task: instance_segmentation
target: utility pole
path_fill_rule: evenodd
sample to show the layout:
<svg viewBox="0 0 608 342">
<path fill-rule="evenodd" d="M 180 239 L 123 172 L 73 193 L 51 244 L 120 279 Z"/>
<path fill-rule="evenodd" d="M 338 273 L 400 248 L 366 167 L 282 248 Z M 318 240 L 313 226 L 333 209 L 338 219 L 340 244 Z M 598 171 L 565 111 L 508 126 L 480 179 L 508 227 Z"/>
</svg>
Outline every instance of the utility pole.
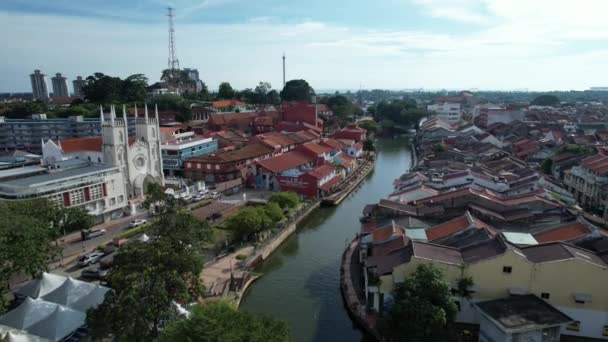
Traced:
<svg viewBox="0 0 608 342">
<path fill-rule="evenodd" d="M 283 88 L 284 88 L 286 84 L 285 67 L 285 63 L 286 57 L 284 52 L 282 58 L 283 75 Z"/>
<path fill-rule="evenodd" d="M 169 40 L 168 45 L 169 51 L 168 64 L 168 68 L 171 72 L 171 76 L 174 77 L 175 75 L 175 71 L 179 69 L 179 61 L 176 57 L 175 52 L 175 42 L 174 31 L 175 33 L 174 26 L 173 17 L 174 17 L 172 8 L 168 6 L 168 15 L 167 13 L 168 18 L 169 29 L 168 27 L 169 35 Z"/>
</svg>

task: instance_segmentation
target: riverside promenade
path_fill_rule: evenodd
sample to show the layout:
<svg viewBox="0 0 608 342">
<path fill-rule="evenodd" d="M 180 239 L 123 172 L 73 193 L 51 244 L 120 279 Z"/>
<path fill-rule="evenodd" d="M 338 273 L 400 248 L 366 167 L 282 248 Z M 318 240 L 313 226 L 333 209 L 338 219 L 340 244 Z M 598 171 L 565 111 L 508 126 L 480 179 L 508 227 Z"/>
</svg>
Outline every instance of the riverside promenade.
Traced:
<svg viewBox="0 0 608 342">
<path fill-rule="evenodd" d="M 340 288 L 348 311 L 355 322 L 364 330 L 379 341 L 383 340 L 377 330 L 377 317 L 373 314 L 368 312 L 364 299 L 364 290 L 361 286 L 362 280 L 361 268 L 358 261 L 359 242 L 358 239 L 354 239 L 345 251 L 342 257 L 340 272 Z"/>
</svg>

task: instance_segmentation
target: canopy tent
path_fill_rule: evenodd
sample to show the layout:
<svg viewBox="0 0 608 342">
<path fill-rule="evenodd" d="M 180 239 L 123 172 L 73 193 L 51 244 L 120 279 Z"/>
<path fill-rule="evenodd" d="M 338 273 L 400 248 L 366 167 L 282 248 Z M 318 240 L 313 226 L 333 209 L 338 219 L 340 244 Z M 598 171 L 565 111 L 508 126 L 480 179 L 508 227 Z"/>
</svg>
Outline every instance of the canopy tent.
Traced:
<svg viewBox="0 0 608 342">
<path fill-rule="evenodd" d="M 43 300 L 63 305 L 70 306 L 77 301 L 86 296 L 93 291 L 96 285 L 89 283 L 73 279 L 74 278 L 69 277 L 63 284 L 51 292 L 42 297 Z"/>
<path fill-rule="evenodd" d="M 145 242 L 144 243 L 149 241 L 150 239 L 149 235 L 148 237 L 145 233 L 141 235 L 137 240 L 141 242 Z"/>
<path fill-rule="evenodd" d="M 106 293 L 109 291 L 109 288 L 102 286 L 97 285 L 90 293 L 71 304 L 70 307 L 74 309 L 79 311 L 86 312 L 89 308 L 96 307 L 104 301 Z"/>
<path fill-rule="evenodd" d="M 74 332 L 79 328 L 85 324 L 86 314 L 57 304 L 55 311 L 44 319 L 36 323 L 27 329 L 28 333 L 40 336 L 54 341 L 58 341 L 66 337 Z"/>
<path fill-rule="evenodd" d="M 8 312 L 0 317 L 0 324 L 19 330 L 27 329 L 27 328 L 50 315 L 56 308 L 57 304 L 44 301 L 40 299 L 32 299 L 28 297 L 16 308 Z"/>
<path fill-rule="evenodd" d="M 16 295 L 29 297 L 34 298 L 38 298 L 43 296 L 54 290 L 63 284 L 67 279 L 67 277 L 55 274 L 48 273 L 44 272 L 39 278 L 34 279 L 15 291 Z"/>
<path fill-rule="evenodd" d="M 25 332 L 17 331 L 11 331 L 6 334 L 2 340 L 4 342 L 50 342 L 50 340 L 34 335 L 29 334 Z"/>
</svg>

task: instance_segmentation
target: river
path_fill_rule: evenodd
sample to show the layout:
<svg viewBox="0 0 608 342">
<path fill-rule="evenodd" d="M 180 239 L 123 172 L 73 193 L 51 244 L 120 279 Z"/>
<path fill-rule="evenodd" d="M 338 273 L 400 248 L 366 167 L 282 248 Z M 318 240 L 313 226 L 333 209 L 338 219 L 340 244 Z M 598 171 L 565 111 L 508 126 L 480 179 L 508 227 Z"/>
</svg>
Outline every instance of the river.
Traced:
<svg viewBox="0 0 608 342">
<path fill-rule="evenodd" d="M 363 207 L 367 204 L 376 202 L 391 191 L 393 180 L 408 170 L 410 165 L 409 142 L 405 139 L 394 140 L 380 139 L 375 142 L 378 153 L 375 169 L 338 207 L 318 209 L 303 222 L 297 233 L 291 237 L 267 260 L 256 271 L 265 274 L 248 289 L 241 303 L 241 310 L 265 314 L 289 322 L 292 341 L 359 341 L 363 339 L 363 333 L 354 326 L 344 306 L 339 287 L 339 271 L 341 256 L 347 244 L 360 229 L 359 219 Z"/>
</svg>

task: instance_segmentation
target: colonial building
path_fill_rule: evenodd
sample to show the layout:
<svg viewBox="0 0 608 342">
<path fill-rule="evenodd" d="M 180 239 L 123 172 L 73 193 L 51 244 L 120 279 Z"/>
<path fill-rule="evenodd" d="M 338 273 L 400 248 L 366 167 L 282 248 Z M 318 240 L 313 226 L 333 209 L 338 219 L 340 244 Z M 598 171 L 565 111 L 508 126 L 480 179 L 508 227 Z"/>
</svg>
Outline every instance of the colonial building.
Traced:
<svg viewBox="0 0 608 342">
<path fill-rule="evenodd" d="M 123 119 L 116 118 L 115 109 L 112 105 L 109 115 L 109 120 L 104 114 L 103 109 L 100 109 L 100 119 L 102 130 L 101 140 L 97 137 L 77 139 L 71 139 L 67 142 L 71 148 L 63 149 L 61 141 L 55 142 L 51 140 L 43 142 L 43 160 L 46 164 L 50 165 L 58 161 L 63 161 L 71 159 L 83 159 L 108 165 L 119 167 L 124 177 L 123 181 L 129 197 L 139 197 L 144 195 L 145 188 L 148 183 L 153 182 L 164 184 L 164 180 L 161 153 L 160 132 L 158 122 L 158 111 L 154 119 L 149 117 L 147 105 L 144 109 L 144 117 L 137 117 L 137 111 L 135 111 L 135 136 L 131 139 L 128 134 L 128 127 L 126 111 L 123 106 Z"/>
</svg>

